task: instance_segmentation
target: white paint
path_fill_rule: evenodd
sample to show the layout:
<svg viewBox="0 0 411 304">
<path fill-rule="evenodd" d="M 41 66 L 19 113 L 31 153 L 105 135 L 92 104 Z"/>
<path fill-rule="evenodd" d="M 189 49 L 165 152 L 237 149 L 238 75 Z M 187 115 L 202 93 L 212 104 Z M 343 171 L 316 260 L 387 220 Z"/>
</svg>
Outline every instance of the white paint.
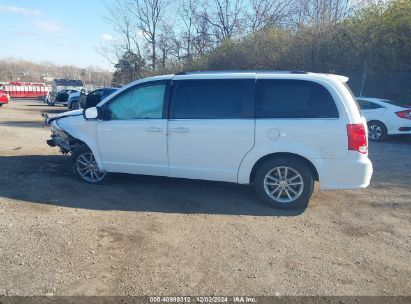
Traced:
<svg viewBox="0 0 411 304">
<path fill-rule="evenodd" d="M 100 168 L 110 172 L 121 172 L 235 182 L 246 184 L 250 182 L 250 174 L 256 162 L 263 157 L 275 153 L 292 153 L 305 158 L 314 165 L 319 175 L 321 190 L 362 188 L 368 186 L 372 173 L 372 165 L 367 155 L 348 150 L 346 125 L 356 123 L 364 123 L 364 119 L 359 112 L 351 94 L 342 82 L 345 78 L 320 74 L 256 73 L 214 73 L 208 74 L 174 75 L 152 77 L 134 82 L 117 91 L 97 105 L 102 106 L 130 87 L 140 83 L 156 80 L 249 78 L 264 79 L 293 79 L 314 81 L 328 89 L 335 101 L 340 115 L 338 119 L 179 119 L 172 120 L 162 119 L 139 119 L 123 121 L 85 121 L 82 116 L 71 117 L 58 120 L 60 127 L 75 137 L 85 142 L 91 149 Z"/>
<path fill-rule="evenodd" d="M 367 122 L 376 120 L 382 122 L 386 126 L 388 135 L 403 134 L 411 134 L 411 130 L 409 131 L 399 131 L 399 127 L 407 127 L 411 128 L 411 120 L 399 117 L 396 112 L 402 111 L 407 109 L 402 107 L 401 107 L 384 102 L 384 99 L 373 98 L 361 97 L 357 97 L 359 99 L 371 102 L 382 106 L 382 108 L 372 109 L 365 109 L 361 110 L 362 114 L 366 118 Z"/>
</svg>

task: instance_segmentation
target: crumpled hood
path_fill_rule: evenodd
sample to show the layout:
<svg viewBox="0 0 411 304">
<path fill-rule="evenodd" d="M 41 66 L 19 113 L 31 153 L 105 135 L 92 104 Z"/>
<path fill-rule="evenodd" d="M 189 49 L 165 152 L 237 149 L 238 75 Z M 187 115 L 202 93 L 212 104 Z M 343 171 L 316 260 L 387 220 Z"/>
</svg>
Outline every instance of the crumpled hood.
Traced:
<svg viewBox="0 0 411 304">
<path fill-rule="evenodd" d="M 52 114 L 44 113 L 42 116 L 44 117 L 45 121 L 46 124 L 50 124 L 52 121 L 66 117 L 74 116 L 78 116 L 82 115 L 83 111 L 84 110 L 80 109 L 78 110 L 74 110 L 61 113 L 57 114 Z"/>
</svg>

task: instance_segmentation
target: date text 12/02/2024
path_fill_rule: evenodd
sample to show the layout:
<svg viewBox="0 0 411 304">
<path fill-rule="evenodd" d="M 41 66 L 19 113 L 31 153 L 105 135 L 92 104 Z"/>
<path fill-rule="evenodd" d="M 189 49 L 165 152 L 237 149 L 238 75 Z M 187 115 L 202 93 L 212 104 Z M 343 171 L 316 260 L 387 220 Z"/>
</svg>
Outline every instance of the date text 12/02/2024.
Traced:
<svg viewBox="0 0 411 304">
<path fill-rule="evenodd" d="M 229 297 L 223 296 L 195 296 L 197 297 L 183 296 L 179 297 L 173 296 L 167 297 L 169 296 L 155 296 L 149 298 L 150 303 L 189 303 L 193 302 L 200 303 L 255 303 L 256 301 L 255 297 L 241 296 L 233 296 Z"/>
</svg>

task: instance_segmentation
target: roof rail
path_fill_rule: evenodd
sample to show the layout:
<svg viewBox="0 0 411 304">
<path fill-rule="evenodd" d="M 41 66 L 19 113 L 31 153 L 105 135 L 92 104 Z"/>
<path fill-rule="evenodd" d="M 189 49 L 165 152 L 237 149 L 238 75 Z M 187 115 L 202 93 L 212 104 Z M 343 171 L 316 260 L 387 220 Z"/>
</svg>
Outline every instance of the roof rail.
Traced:
<svg viewBox="0 0 411 304">
<path fill-rule="evenodd" d="M 308 72 L 297 70 L 288 71 L 280 70 L 219 70 L 215 71 L 205 71 L 179 72 L 174 74 L 177 75 L 186 75 L 207 74 L 211 74 L 230 73 L 278 73 L 299 74 L 308 74 Z"/>
</svg>

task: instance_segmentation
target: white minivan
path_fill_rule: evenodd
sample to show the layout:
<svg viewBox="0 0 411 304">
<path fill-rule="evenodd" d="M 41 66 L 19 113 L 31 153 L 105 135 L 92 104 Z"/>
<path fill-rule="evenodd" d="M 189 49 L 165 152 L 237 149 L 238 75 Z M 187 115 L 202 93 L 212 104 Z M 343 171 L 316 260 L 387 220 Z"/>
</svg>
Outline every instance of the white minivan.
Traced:
<svg viewBox="0 0 411 304">
<path fill-rule="evenodd" d="M 50 146 L 59 146 L 63 153 L 72 152 L 74 172 L 83 180 L 90 183 L 100 183 L 108 173 L 115 172 L 253 184 L 259 197 L 276 208 L 291 209 L 306 207 L 313 191 L 314 181 L 318 181 L 321 190 L 349 189 L 365 188 L 369 185 L 373 168 L 368 156 L 367 128 L 354 97 L 345 83 L 348 79 L 342 76 L 299 72 L 201 72 L 152 77 L 136 81 L 122 88 L 101 101 L 97 107 L 68 112 L 46 118 L 52 129 L 52 137 L 48 142 Z"/>
</svg>

